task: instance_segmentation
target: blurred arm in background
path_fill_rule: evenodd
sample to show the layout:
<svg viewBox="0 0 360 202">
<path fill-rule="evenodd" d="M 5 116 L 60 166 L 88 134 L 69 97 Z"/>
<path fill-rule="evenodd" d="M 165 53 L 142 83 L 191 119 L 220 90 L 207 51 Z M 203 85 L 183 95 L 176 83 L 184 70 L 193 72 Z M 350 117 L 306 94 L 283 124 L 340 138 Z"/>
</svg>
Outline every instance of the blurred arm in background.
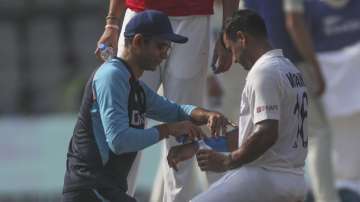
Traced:
<svg viewBox="0 0 360 202">
<path fill-rule="evenodd" d="M 98 59 L 101 59 L 100 55 L 100 51 L 98 47 L 99 44 L 103 43 L 113 48 L 115 54 L 117 53 L 118 41 L 118 39 L 124 16 L 126 8 L 123 0 L 110 0 L 108 15 L 106 17 L 106 22 L 105 29 L 102 35 L 98 41 L 95 53 Z"/>
<path fill-rule="evenodd" d="M 295 46 L 301 55 L 307 63 L 311 64 L 313 70 L 309 70 L 314 72 L 313 78 L 316 83 L 316 88 L 314 88 L 314 92 L 316 96 L 320 96 L 324 93 L 325 89 L 325 82 L 322 74 L 320 68 L 320 66 L 316 58 L 314 49 L 312 41 L 308 30 L 307 29 L 305 22 L 303 11 L 302 9 L 293 9 L 291 10 L 287 9 L 285 4 L 285 19 L 286 27 L 293 41 Z"/>
</svg>

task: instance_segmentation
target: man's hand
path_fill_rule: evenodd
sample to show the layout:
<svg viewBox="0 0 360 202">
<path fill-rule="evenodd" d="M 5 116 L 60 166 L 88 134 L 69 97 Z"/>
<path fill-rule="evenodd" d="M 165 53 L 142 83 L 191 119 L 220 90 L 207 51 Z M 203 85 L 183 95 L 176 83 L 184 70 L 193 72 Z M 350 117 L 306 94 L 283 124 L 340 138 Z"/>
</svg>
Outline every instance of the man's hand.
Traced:
<svg viewBox="0 0 360 202">
<path fill-rule="evenodd" d="M 181 136 L 186 135 L 188 136 L 190 140 L 196 140 L 201 139 L 206 136 L 199 126 L 196 125 L 190 121 L 182 121 L 180 122 L 170 123 L 166 124 L 169 130 L 169 134 L 175 137 L 179 137 Z"/>
<path fill-rule="evenodd" d="M 229 70 L 232 64 L 232 54 L 230 51 L 226 50 L 223 46 L 221 42 L 221 37 L 223 36 L 220 36 L 217 41 L 215 45 L 213 57 L 211 67 L 212 65 L 213 71 L 216 74 L 222 73 Z"/>
<path fill-rule="evenodd" d="M 100 38 L 97 43 L 97 46 L 95 52 L 96 55 L 99 60 L 103 60 L 100 55 L 100 51 L 98 47 L 101 43 L 108 45 L 108 46 L 113 48 L 115 54 L 117 53 L 118 43 L 119 30 L 112 28 L 105 28 L 104 32 Z"/>
<path fill-rule="evenodd" d="M 224 115 L 218 112 L 212 111 L 210 111 L 199 107 L 194 109 L 191 113 L 191 118 L 193 122 L 199 125 L 207 124 L 207 125 L 210 130 L 212 136 L 221 136 L 221 131 L 224 135 L 226 132 L 227 125 L 235 125 L 230 122 L 227 119 Z"/>
<path fill-rule="evenodd" d="M 221 135 L 226 133 L 227 129 L 227 125 L 231 124 L 230 123 L 224 115 L 218 112 L 207 111 L 207 125 L 210 130 L 211 136 L 221 136 Z"/>
<path fill-rule="evenodd" d="M 202 171 L 203 171 L 224 172 L 229 169 L 229 167 L 231 162 L 231 158 L 230 156 L 226 156 L 220 153 L 218 153 L 212 150 L 199 150 L 196 154 L 198 165 Z"/>
<path fill-rule="evenodd" d="M 323 95 L 326 89 L 326 86 L 325 81 L 321 72 L 320 66 L 319 65 L 315 65 L 314 67 L 315 69 L 315 80 L 314 78 L 316 85 L 315 83 L 315 87 L 314 92 L 315 96 L 320 97 Z"/>
<path fill-rule="evenodd" d="M 177 165 L 178 163 L 189 159 L 193 157 L 198 149 L 198 147 L 197 143 L 187 143 L 189 144 L 180 145 L 172 147 L 169 151 L 167 158 L 168 163 L 169 167 L 173 168 L 177 171 L 178 170 Z"/>
</svg>

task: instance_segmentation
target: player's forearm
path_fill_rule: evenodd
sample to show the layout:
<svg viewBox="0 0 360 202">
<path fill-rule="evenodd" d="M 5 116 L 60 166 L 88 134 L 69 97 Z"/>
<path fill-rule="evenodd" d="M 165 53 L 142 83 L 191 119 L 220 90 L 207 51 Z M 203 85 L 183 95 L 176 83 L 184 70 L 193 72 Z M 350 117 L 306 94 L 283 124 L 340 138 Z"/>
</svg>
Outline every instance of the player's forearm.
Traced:
<svg viewBox="0 0 360 202">
<path fill-rule="evenodd" d="M 249 138 L 236 150 L 231 153 L 231 161 L 229 162 L 228 169 L 232 169 L 240 167 L 243 165 L 251 162 L 254 161 L 264 154 L 272 145 L 274 145 L 277 139 L 277 131 L 272 131 L 262 130 L 261 128 L 257 128 Z"/>
<path fill-rule="evenodd" d="M 110 24 L 117 25 L 121 26 L 125 12 L 125 5 L 124 0 L 110 0 L 109 8 L 108 13 L 106 20 L 106 24 Z"/>
<path fill-rule="evenodd" d="M 294 12 L 289 12 L 286 17 L 286 26 L 289 33 L 295 45 L 299 52 L 306 62 L 310 63 L 312 66 L 317 67 L 319 66 L 315 53 L 311 37 L 304 21 L 304 18 L 302 13 Z"/>
<path fill-rule="evenodd" d="M 223 22 L 225 22 L 225 20 L 229 17 L 231 17 L 234 12 L 238 9 L 239 5 L 239 0 L 224 0 L 222 1 L 223 3 Z"/>
<path fill-rule="evenodd" d="M 107 142 L 109 147 L 114 153 L 119 155 L 120 154 L 139 151 L 156 143 L 166 137 L 162 137 L 159 133 L 159 130 L 155 128 L 142 129 L 138 129 L 129 127 L 124 129 L 119 129 L 118 128 L 117 133 L 112 133 L 106 134 L 107 138 Z"/>
<path fill-rule="evenodd" d="M 230 131 L 226 134 L 227 140 L 227 145 L 229 149 L 230 152 L 232 152 L 238 149 L 238 128 L 234 128 L 236 129 Z"/>
<path fill-rule="evenodd" d="M 304 66 L 307 67 L 312 67 L 308 70 L 313 76 L 313 80 L 317 82 L 315 90 L 315 95 L 320 96 L 324 92 L 325 86 L 323 75 L 321 71 L 320 66 L 316 57 L 311 38 L 308 30 L 304 21 L 303 14 L 298 12 L 288 12 L 286 16 L 286 25 L 289 32 L 294 42 L 294 43 L 304 60 L 312 66 Z"/>
</svg>

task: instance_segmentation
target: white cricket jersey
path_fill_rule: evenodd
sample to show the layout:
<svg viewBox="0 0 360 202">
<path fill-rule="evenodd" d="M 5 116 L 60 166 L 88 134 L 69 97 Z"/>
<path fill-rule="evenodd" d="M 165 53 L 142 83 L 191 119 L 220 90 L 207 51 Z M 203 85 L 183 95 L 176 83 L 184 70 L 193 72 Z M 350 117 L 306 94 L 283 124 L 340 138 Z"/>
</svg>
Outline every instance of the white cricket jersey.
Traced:
<svg viewBox="0 0 360 202">
<path fill-rule="evenodd" d="M 298 174 L 304 174 L 303 169 L 307 152 L 308 139 L 307 130 L 307 121 L 308 97 L 306 88 L 301 74 L 298 70 L 288 59 L 284 57 L 280 49 L 269 51 L 260 57 L 253 66 L 247 75 L 246 82 L 242 95 L 240 110 L 239 125 L 239 146 L 252 134 L 255 124 L 264 120 L 271 119 L 279 121 L 279 134 L 276 143 L 258 159 L 248 164 L 250 166 L 259 166 L 267 169 L 290 172 Z"/>
</svg>

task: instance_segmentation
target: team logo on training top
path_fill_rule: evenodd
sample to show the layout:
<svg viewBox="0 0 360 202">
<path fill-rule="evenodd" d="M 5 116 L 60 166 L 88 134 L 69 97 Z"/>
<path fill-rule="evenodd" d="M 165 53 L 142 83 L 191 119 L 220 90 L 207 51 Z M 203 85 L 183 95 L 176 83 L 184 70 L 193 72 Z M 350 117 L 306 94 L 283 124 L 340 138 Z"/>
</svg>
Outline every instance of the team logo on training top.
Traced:
<svg viewBox="0 0 360 202">
<path fill-rule="evenodd" d="M 276 111 L 278 110 L 278 106 L 276 105 L 266 105 L 264 106 L 260 106 L 256 108 L 256 112 L 259 113 L 263 111 L 267 111 L 271 112 L 272 111 Z"/>
<path fill-rule="evenodd" d="M 141 126 L 145 124 L 145 118 L 143 114 L 141 114 L 138 110 L 134 110 L 132 111 L 131 124 L 133 126 Z"/>
</svg>

